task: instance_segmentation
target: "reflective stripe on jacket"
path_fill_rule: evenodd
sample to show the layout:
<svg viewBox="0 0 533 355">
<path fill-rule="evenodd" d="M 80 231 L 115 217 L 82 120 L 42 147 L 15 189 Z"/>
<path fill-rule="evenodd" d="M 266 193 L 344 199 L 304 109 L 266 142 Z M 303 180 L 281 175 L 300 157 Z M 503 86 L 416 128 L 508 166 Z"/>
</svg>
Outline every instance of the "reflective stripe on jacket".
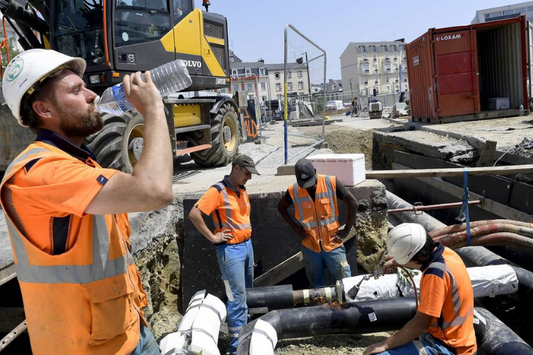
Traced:
<svg viewBox="0 0 533 355">
<path fill-rule="evenodd" d="M 0 186 L 3 206 L 15 260 L 15 268 L 22 293 L 30 340 L 34 354 L 129 354 L 139 342 L 140 321 L 144 322 L 142 309 L 147 305 L 145 293 L 142 289 L 140 276 L 128 247 L 128 242 L 120 225 L 127 225 L 127 215 L 86 215 L 82 217 L 72 216 L 80 220 L 80 234 L 75 245 L 63 254 L 51 255 L 37 248 L 25 236 L 21 217 L 24 213 L 24 206 L 15 206 L 11 197 L 12 189 L 9 180 L 29 162 L 36 159 L 53 162 L 59 160 L 76 159 L 67 153 L 46 144 L 37 142 L 32 144 L 11 163 Z"/>
<path fill-rule="evenodd" d="M 327 252 L 335 249 L 343 244 L 331 244 L 331 237 L 337 232 L 339 227 L 338 216 L 338 210 L 336 192 L 336 177 L 318 174 L 315 196 L 315 202 L 311 197 L 305 188 L 300 188 L 297 183 L 294 184 L 288 188 L 291 198 L 293 199 L 296 219 L 311 236 L 303 240 L 302 243 L 305 247 L 319 253 L 321 250 L 320 244 L 322 244 L 322 249 Z"/>
<path fill-rule="evenodd" d="M 212 215 L 213 222 L 215 226 L 215 234 L 225 229 L 231 230 L 233 237 L 230 241 L 227 241 L 228 244 L 236 244 L 248 240 L 251 236 L 250 209 L 250 202 L 246 190 L 240 188 L 240 196 L 227 187 L 225 183 L 222 181 L 212 186 L 219 191 L 219 206 Z"/>
</svg>

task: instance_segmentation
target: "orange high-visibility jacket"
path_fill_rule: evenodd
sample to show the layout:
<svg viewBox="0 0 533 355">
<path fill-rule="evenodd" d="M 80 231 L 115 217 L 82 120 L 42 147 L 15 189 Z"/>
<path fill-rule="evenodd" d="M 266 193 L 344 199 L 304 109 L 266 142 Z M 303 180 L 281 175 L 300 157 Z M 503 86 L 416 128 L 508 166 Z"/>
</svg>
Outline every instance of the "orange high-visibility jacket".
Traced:
<svg viewBox="0 0 533 355">
<path fill-rule="evenodd" d="M 71 225 L 78 229 L 77 239 L 73 247 L 60 255 L 51 255 L 37 247 L 26 237 L 23 223 L 25 210 L 23 205 L 17 205 L 15 194 L 17 179 L 12 177 L 29 163 L 37 159 L 42 169 L 50 165 L 52 170 L 61 164 L 79 164 L 79 160 L 58 148 L 42 142 L 34 142 L 14 160 L 7 170 L 0 186 L 2 193 L 2 206 L 6 214 L 6 219 L 14 255 L 16 273 L 21 288 L 33 354 L 129 354 L 136 346 L 140 338 L 140 322 L 145 323 L 142 309 L 147 305 L 146 296 L 142 289 L 140 276 L 129 249 L 129 226 L 126 215 L 72 215 Z M 41 225 L 43 233 L 47 233 L 51 225 Z M 94 160 L 88 158 L 90 165 L 100 168 Z"/>
<path fill-rule="evenodd" d="M 333 176 L 329 176 L 318 174 L 317 184 L 314 202 L 305 188 L 300 188 L 297 183 L 289 186 L 288 190 L 292 199 L 293 199 L 296 219 L 311 236 L 303 240 L 302 243 L 305 247 L 319 253 L 321 250 L 320 244 L 322 244 L 322 249 L 327 252 L 335 249 L 343 244 L 335 244 L 331 243 L 331 237 L 337 232 L 339 227 L 338 216 L 338 210 L 336 192 L 336 178 Z"/>
<path fill-rule="evenodd" d="M 247 240 L 251 237 L 250 209 L 251 209 L 248 195 L 244 187 L 239 187 L 239 195 L 233 189 L 228 186 L 229 182 L 225 180 L 221 181 L 209 188 L 199 201 L 194 205 L 207 215 L 211 215 L 215 229 L 214 234 L 224 230 L 230 230 L 233 236 L 231 240 L 227 241 L 227 244 L 237 244 Z"/>
</svg>

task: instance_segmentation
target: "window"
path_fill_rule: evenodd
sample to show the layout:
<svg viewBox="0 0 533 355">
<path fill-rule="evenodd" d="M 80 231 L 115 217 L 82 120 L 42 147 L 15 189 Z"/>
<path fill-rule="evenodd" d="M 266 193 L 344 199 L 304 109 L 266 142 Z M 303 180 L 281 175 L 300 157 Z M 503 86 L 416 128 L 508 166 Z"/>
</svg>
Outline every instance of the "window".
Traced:
<svg viewBox="0 0 533 355">
<path fill-rule="evenodd" d="M 242 91 L 245 91 L 245 85 L 243 82 L 241 85 Z"/>
<path fill-rule="evenodd" d="M 387 75 L 386 79 L 386 83 L 389 83 L 390 81 L 390 79 Z"/>
<path fill-rule="evenodd" d="M 503 11 L 503 15 L 509 15 L 513 14 L 513 10 L 505 10 L 507 11 Z"/>
<path fill-rule="evenodd" d="M 391 49 L 392 51 L 396 51 L 396 45 L 391 45 Z"/>
<path fill-rule="evenodd" d="M 253 91 L 253 88 L 251 83 L 247 83 L 246 88 L 247 86 L 247 91 L 249 92 Z"/>
<path fill-rule="evenodd" d="M 265 82 L 261 82 L 261 89 L 262 91 L 266 90 L 266 83 Z"/>
<path fill-rule="evenodd" d="M 245 70 L 245 74 L 248 75 L 252 74 L 251 73 L 251 69 L 250 68 L 246 68 Z"/>
<path fill-rule="evenodd" d="M 282 91 L 281 88 L 281 83 L 277 83 L 275 84 L 276 92 L 280 92 Z"/>
<path fill-rule="evenodd" d="M 288 84 L 288 91 L 293 91 L 293 84 L 294 83 L 290 82 Z"/>
<path fill-rule="evenodd" d="M 520 14 L 526 12 L 526 8 L 524 7 L 520 7 L 522 8 L 518 8 L 514 9 L 514 13 L 516 14 Z"/>
<path fill-rule="evenodd" d="M 485 14 L 485 20 L 489 20 L 491 16 L 490 14 Z"/>
<path fill-rule="evenodd" d="M 262 101 L 266 101 L 267 100 L 267 96 L 262 95 L 264 96 L 262 96 Z"/>
<path fill-rule="evenodd" d="M 363 52 L 362 53 L 366 52 L 366 47 L 364 46 L 359 46 L 359 52 Z"/>
<path fill-rule="evenodd" d="M 266 69 L 264 68 L 260 68 L 259 71 L 259 75 L 261 76 L 265 76 L 266 74 Z"/>
<path fill-rule="evenodd" d="M 386 45 L 382 45 L 382 48 L 384 52 L 387 52 L 388 50 L 388 46 Z"/>
<path fill-rule="evenodd" d="M 376 52 L 376 46 L 374 45 L 370 45 L 370 49 L 372 52 Z"/>
<path fill-rule="evenodd" d="M 387 92 L 390 92 L 390 87 L 388 84 L 386 87 Z"/>
<path fill-rule="evenodd" d="M 378 77 L 375 77 L 374 81 L 376 85 L 377 83 L 378 85 Z"/>
<path fill-rule="evenodd" d="M 287 79 L 291 79 L 292 77 L 292 72 L 290 71 L 288 71 L 287 75 Z"/>
<path fill-rule="evenodd" d="M 299 81 L 298 84 L 298 90 L 302 90 L 304 89 L 304 85 L 303 81 Z"/>
<path fill-rule="evenodd" d="M 232 75 L 233 75 L 237 76 L 238 74 L 238 73 L 236 69 L 232 69 Z"/>
<path fill-rule="evenodd" d="M 298 78 L 302 78 L 303 75 L 302 70 L 298 70 L 297 76 Z"/>
<path fill-rule="evenodd" d="M 233 86 L 233 90 L 236 91 L 240 90 L 239 89 L 239 88 L 238 84 L 234 84 Z"/>
<path fill-rule="evenodd" d="M 278 80 L 281 78 L 280 72 L 275 72 L 274 76 L 275 74 L 275 79 Z"/>
</svg>

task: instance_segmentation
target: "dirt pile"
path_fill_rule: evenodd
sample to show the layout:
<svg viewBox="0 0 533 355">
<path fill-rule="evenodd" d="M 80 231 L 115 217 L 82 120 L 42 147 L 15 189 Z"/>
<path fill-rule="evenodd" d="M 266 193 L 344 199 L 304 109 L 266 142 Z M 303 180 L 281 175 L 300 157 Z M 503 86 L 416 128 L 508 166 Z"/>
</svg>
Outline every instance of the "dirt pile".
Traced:
<svg viewBox="0 0 533 355">
<path fill-rule="evenodd" d="M 376 334 L 362 336 L 358 335 L 344 335 L 340 334 L 319 336 L 286 340 L 282 340 L 278 342 L 275 352 L 276 355 L 328 355 L 363 354 L 366 347 L 374 343 L 384 340 L 390 334 L 386 333 L 374 333 Z"/>
<path fill-rule="evenodd" d="M 373 131 L 367 131 L 338 126 L 339 127 L 329 127 L 325 134 L 325 139 L 328 143 L 331 149 L 336 153 L 341 154 L 360 153 L 365 154 L 365 167 L 368 171 L 372 169 Z"/>
</svg>

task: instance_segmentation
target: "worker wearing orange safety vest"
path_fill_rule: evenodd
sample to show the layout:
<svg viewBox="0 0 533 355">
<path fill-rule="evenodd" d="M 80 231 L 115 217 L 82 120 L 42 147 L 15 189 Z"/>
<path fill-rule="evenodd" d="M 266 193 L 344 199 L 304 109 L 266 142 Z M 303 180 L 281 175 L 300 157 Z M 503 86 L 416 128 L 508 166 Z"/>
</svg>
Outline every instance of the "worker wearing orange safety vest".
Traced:
<svg viewBox="0 0 533 355">
<path fill-rule="evenodd" d="M 145 83 L 140 72 L 123 77 L 126 95 L 145 119 L 146 131 L 143 154 L 132 175 L 100 167 L 93 153 L 82 143 L 85 137 L 103 128 L 103 120 L 95 109 L 96 94 L 86 88 L 82 78 L 86 65 L 83 59 L 70 57 L 51 50 L 33 49 L 21 53 L 10 62 L 3 78 L 3 91 L 7 104 L 20 124 L 37 132 L 37 138 L 9 166 L 0 185 L 1 199 L 11 240 L 17 276 L 21 288 L 29 335 L 33 354 L 159 354 L 157 343 L 147 327 L 143 314 L 148 299 L 141 285 L 141 278 L 131 253 L 129 221 L 125 213 L 158 209 L 172 202 L 172 160 L 165 114 L 161 97 L 147 72 Z"/>
<path fill-rule="evenodd" d="M 227 299 L 226 303 L 228 330 L 230 337 L 229 352 L 233 355 L 237 350 L 239 331 L 247 322 L 246 288 L 253 288 L 253 272 L 254 258 L 252 244 L 250 239 L 252 231 L 250 220 L 250 203 L 245 186 L 246 182 L 252 178 L 252 174 L 259 174 L 252 159 L 245 155 L 239 155 L 233 158 L 231 173 L 221 181 L 209 188 L 191 210 L 188 216 L 199 232 L 215 245 L 217 257 L 225 288 Z M 202 214 L 212 216 L 215 231 L 211 232 L 203 219 Z"/>
<path fill-rule="evenodd" d="M 391 355 L 418 354 L 468 355 L 476 354 L 477 350 L 476 338 L 474 328 L 474 297 L 471 280 L 464 264 L 460 257 L 452 250 L 439 243 L 435 243 L 420 224 L 412 223 L 403 223 L 392 229 L 387 236 L 387 248 L 391 257 L 385 263 L 383 267 L 384 273 L 395 266 L 402 266 L 423 271 L 420 283 L 420 300 L 416 314 L 401 330 L 379 343 L 370 346 L 365 350 L 364 355 L 375 354 Z"/>
<path fill-rule="evenodd" d="M 337 280 L 351 276 L 351 269 L 346 257 L 346 251 L 343 243 L 354 223 L 354 217 L 358 204 L 355 198 L 335 176 L 316 174 L 316 170 L 310 161 L 306 159 L 300 159 L 295 166 L 296 183 L 290 186 L 282 199 L 278 202 L 278 211 L 291 227 L 302 239 L 302 245 L 301 249 L 304 259 L 307 276 L 312 287 L 320 287 L 325 285 L 325 278 L 323 264 L 325 263 L 332 276 Z M 340 228 L 337 198 L 341 199 L 348 207 L 348 213 L 346 225 Z M 287 209 L 294 202 L 295 220 L 289 215 Z"/>
</svg>

